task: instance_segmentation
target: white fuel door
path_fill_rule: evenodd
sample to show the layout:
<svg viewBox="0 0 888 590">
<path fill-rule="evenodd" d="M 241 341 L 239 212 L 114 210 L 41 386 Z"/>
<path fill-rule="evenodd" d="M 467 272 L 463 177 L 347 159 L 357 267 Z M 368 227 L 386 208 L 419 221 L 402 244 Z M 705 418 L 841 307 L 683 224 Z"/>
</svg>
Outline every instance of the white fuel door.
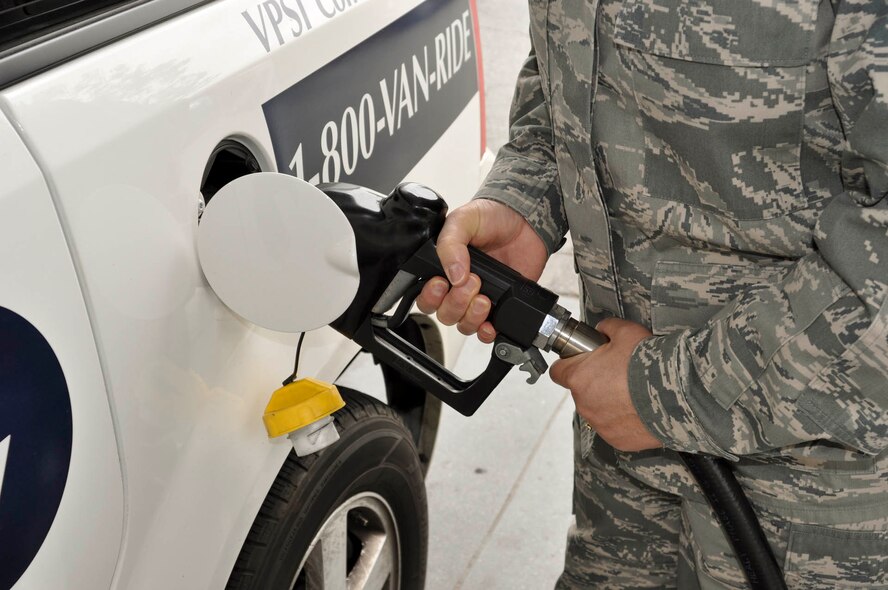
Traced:
<svg viewBox="0 0 888 590">
<path fill-rule="evenodd" d="M 246 320 L 271 330 L 294 333 L 313 330 L 329 324 L 343 313 L 352 301 L 358 289 L 359 277 L 355 237 L 350 223 L 340 208 L 318 188 L 294 176 L 276 173 L 257 173 L 238 178 L 219 190 L 207 206 L 198 229 L 198 252 L 202 270 L 213 290 L 228 307 Z"/>
</svg>

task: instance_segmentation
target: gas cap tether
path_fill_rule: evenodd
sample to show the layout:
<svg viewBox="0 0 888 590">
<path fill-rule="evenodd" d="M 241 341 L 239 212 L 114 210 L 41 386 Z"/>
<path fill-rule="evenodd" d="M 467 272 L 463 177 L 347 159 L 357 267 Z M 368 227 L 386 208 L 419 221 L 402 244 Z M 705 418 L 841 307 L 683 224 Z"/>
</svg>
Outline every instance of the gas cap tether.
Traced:
<svg viewBox="0 0 888 590">
<path fill-rule="evenodd" d="M 317 452 L 339 440 L 339 435 L 334 423 L 332 414 L 343 407 L 345 403 L 335 385 L 310 378 L 303 378 L 290 383 L 280 388 L 273 393 L 266 408 L 263 419 L 270 439 L 287 435 L 292 444 L 297 455 L 301 457 Z"/>
</svg>

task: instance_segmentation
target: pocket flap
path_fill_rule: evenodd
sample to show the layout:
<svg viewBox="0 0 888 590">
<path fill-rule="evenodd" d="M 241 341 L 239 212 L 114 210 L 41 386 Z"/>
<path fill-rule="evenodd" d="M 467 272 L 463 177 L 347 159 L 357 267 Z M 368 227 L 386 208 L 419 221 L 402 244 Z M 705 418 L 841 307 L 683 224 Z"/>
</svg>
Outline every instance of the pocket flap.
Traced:
<svg viewBox="0 0 888 590">
<path fill-rule="evenodd" d="M 640 51 L 688 61 L 736 66 L 800 66 L 809 62 L 810 40 L 815 24 L 818 0 L 775 0 L 765 3 L 747 0 L 626 0 L 616 22 L 615 42 Z"/>
<path fill-rule="evenodd" d="M 802 588 L 888 588 L 888 531 L 858 531 L 835 529 L 821 526 L 792 524 L 786 559 L 785 570 L 790 586 Z"/>
<path fill-rule="evenodd" d="M 769 284 L 787 272 L 790 263 L 782 262 L 766 265 L 713 263 L 692 263 L 665 261 L 657 261 L 652 282 L 651 305 L 651 319 L 653 331 L 657 336 L 685 329 L 695 329 L 701 326 L 738 294 L 756 285 Z"/>
</svg>

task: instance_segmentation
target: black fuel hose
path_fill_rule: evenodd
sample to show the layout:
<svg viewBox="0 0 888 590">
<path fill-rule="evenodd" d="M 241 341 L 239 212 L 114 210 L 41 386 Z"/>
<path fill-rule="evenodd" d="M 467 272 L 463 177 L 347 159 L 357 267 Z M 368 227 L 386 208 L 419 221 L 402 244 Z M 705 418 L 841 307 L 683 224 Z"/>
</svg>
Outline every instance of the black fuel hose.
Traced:
<svg viewBox="0 0 888 590">
<path fill-rule="evenodd" d="M 717 518 L 731 545 L 750 586 L 753 590 L 785 590 L 786 586 L 784 578 L 753 509 L 735 477 L 731 468 L 726 460 L 709 455 L 700 455 L 681 452 L 680 456 L 699 485 L 708 502 L 716 514 Z"/>
</svg>

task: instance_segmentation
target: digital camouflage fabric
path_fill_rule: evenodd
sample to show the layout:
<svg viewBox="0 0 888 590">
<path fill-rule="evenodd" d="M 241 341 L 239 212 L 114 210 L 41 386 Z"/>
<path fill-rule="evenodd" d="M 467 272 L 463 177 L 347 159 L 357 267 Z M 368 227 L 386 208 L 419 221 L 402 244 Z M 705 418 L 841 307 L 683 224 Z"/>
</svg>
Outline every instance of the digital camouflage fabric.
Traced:
<svg viewBox="0 0 888 590">
<path fill-rule="evenodd" d="M 888 585 L 888 150 L 888 4 L 880 0 L 530 0 L 532 53 L 520 71 L 511 117 L 511 132 L 478 196 L 503 202 L 524 215 L 553 252 L 569 228 L 583 288 L 587 321 L 614 314 L 650 326 L 656 336 L 639 345 L 630 364 L 630 390 L 640 417 L 669 450 L 633 454 L 617 453 L 590 433 L 579 432 L 575 500 L 577 526 L 570 536 L 563 587 L 665 587 L 743 587 L 742 575 L 709 511 L 672 451 L 704 452 L 731 458 L 794 588 Z M 668 579 L 642 573 L 663 566 Z"/>
</svg>

